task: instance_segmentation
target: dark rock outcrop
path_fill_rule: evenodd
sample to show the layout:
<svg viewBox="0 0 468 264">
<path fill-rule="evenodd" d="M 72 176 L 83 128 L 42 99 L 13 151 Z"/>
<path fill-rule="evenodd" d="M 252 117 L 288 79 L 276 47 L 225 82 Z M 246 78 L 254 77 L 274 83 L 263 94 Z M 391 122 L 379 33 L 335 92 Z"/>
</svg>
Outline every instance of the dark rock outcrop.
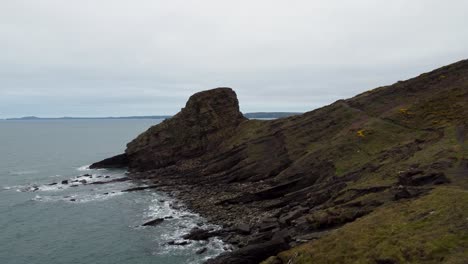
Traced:
<svg viewBox="0 0 468 264">
<path fill-rule="evenodd" d="M 128 162 L 129 162 L 126 154 L 124 152 L 123 154 L 117 155 L 92 164 L 90 167 L 91 169 L 106 168 L 125 168 L 128 166 Z"/>
</svg>

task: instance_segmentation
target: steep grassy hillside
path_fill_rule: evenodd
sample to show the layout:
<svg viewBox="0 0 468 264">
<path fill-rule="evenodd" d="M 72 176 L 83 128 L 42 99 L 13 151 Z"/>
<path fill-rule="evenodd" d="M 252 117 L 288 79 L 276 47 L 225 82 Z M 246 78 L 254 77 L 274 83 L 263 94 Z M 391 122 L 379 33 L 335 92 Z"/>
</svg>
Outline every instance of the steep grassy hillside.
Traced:
<svg viewBox="0 0 468 264">
<path fill-rule="evenodd" d="M 456 210 L 442 210 L 443 206 L 450 207 L 452 202 L 465 201 L 468 181 L 468 61 L 464 60 L 405 81 L 372 90 L 347 100 L 340 100 L 328 106 L 300 115 L 268 121 L 246 119 L 240 114 L 235 94 L 230 88 L 221 88 L 194 94 L 180 114 L 150 129 L 131 142 L 124 155 L 94 165 L 96 166 L 128 165 L 134 177 L 150 179 L 165 186 L 168 191 L 177 190 L 179 198 L 185 200 L 190 207 L 213 221 L 226 227 L 223 238 L 239 249 L 216 258 L 212 263 L 256 263 L 289 247 L 294 249 L 271 259 L 270 263 L 341 263 L 340 257 L 357 254 L 349 263 L 396 263 L 449 260 L 454 261 L 463 257 L 459 251 L 468 250 L 464 234 L 454 236 L 444 245 L 445 251 L 434 246 L 437 254 L 433 253 L 430 244 L 416 245 L 420 238 L 449 235 L 447 230 L 459 230 L 465 216 Z M 418 211 L 417 205 L 429 208 L 433 202 L 435 211 L 443 212 L 420 228 L 411 229 L 413 224 L 405 225 Z M 404 231 L 416 238 L 402 250 L 409 253 L 395 253 L 406 238 Z M 355 237 L 363 248 L 359 251 L 350 246 L 350 237 Z M 372 245 L 377 245 L 374 231 L 381 234 L 382 248 L 373 250 Z M 372 227 L 372 223 L 380 219 L 384 221 L 382 226 Z M 359 237 L 351 232 L 360 228 L 364 229 Z M 394 223 L 398 231 L 387 230 Z M 313 242 L 299 248 L 294 248 L 309 241 Z M 340 242 L 339 235 L 347 238 Z M 400 206 L 409 212 L 399 211 Z M 438 228 L 439 224 L 450 229 Z M 412 256 L 417 251 L 419 256 Z"/>
</svg>

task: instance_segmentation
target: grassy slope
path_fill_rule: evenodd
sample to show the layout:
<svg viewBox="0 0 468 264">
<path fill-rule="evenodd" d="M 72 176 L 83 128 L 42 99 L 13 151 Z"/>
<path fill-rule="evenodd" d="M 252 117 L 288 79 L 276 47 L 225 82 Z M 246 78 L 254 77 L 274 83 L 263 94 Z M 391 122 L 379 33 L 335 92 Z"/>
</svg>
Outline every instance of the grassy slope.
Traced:
<svg viewBox="0 0 468 264">
<path fill-rule="evenodd" d="M 468 259 L 468 191 L 452 187 L 441 187 L 434 190 L 428 195 L 416 200 L 395 203 L 378 209 L 373 213 L 346 225 L 342 228 L 323 238 L 300 246 L 279 254 L 279 258 L 285 263 L 438 263 L 465 263 Z"/>
<path fill-rule="evenodd" d="M 389 87 L 378 88 L 346 101 L 338 103 L 341 116 L 346 116 L 346 112 L 351 112 L 342 130 L 327 138 L 309 144 L 309 155 L 316 155 L 319 160 L 332 160 L 337 176 L 345 177 L 358 171 L 359 177 L 347 183 L 346 188 L 330 203 L 310 213 L 307 219 L 311 225 L 320 227 L 339 218 L 345 222 L 370 212 L 365 210 L 368 204 L 385 204 L 373 212 L 324 237 L 279 254 L 277 258 L 272 258 L 264 263 L 462 263 L 468 263 L 468 169 L 467 165 L 468 89 L 466 62 L 451 65 L 408 81 L 398 83 Z M 442 187 L 420 187 L 427 191 L 431 190 L 429 195 L 414 200 L 392 201 L 391 194 L 387 191 L 357 195 L 353 190 L 383 186 L 397 185 L 399 174 L 413 168 L 442 172 L 452 181 L 450 185 Z M 376 165 L 374 170 L 364 169 Z M 360 206 L 347 206 L 352 204 Z"/>
</svg>

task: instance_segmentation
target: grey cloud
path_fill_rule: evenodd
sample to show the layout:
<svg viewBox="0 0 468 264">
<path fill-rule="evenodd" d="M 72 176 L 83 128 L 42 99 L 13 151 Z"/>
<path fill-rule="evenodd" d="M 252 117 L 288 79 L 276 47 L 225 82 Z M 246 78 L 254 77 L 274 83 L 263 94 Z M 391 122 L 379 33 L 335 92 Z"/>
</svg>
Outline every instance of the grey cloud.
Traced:
<svg viewBox="0 0 468 264">
<path fill-rule="evenodd" d="M 401 0 L 390 1 L 376 0 L 341 1 L 281 1 L 269 0 L 247 1 L 141 0 L 137 1 L 107 0 L 64 1 L 58 0 L 16 0 L 0 2 L 0 118 L 30 114 L 49 116 L 77 115 L 88 116 L 108 115 L 171 114 L 177 112 L 191 94 L 200 90 L 221 86 L 231 86 L 238 92 L 242 111 L 306 111 L 375 87 L 392 83 L 467 57 L 468 30 L 467 1 Z"/>
</svg>

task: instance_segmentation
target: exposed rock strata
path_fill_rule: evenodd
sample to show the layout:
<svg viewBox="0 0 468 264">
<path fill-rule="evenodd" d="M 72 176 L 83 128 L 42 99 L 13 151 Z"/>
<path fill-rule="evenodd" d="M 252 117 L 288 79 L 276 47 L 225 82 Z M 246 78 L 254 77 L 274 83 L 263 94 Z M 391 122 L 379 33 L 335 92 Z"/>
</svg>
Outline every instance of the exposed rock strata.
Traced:
<svg viewBox="0 0 468 264">
<path fill-rule="evenodd" d="M 377 88 L 347 100 L 340 100 L 328 106 L 300 115 L 271 121 L 247 120 L 240 114 L 236 94 L 230 88 L 218 88 L 193 95 L 179 114 L 153 127 L 128 144 L 125 154 L 94 164 L 94 167 L 115 167 L 127 164 L 134 178 L 151 179 L 161 185 L 160 189 L 171 193 L 185 201 L 189 207 L 199 212 L 212 221 L 225 227 L 216 234 L 240 249 L 222 255 L 209 263 L 255 263 L 289 247 L 325 236 L 332 230 L 373 212 L 376 208 L 404 200 L 417 198 L 443 183 L 466 188 L 464 157 L 466 150 L 465 136 L 468 117 L 468 61 L 462 61 L 391 86 Z"/>
</svg>

